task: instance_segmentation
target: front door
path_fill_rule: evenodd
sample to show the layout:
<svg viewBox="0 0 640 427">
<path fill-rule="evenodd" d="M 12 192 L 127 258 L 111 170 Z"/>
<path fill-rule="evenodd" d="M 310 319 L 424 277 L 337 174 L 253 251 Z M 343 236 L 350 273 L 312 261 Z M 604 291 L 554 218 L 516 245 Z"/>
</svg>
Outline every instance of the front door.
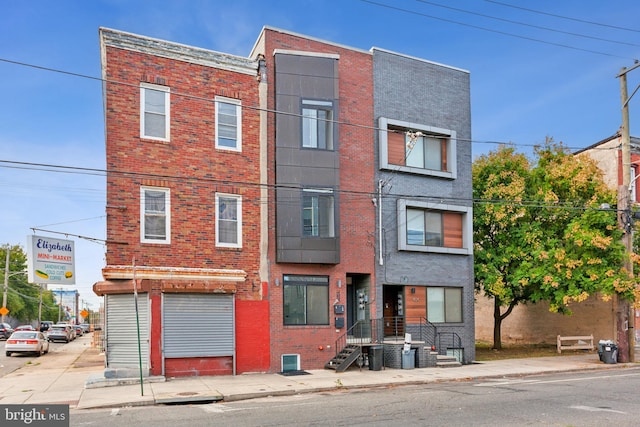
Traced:
<svg viewBox="0 0 640 427">
<path fill-rule="evenodd" d="M 383 296 L 384 304 L 383 308 L 384 326 L 384 331 L 385 337 L 399 336 L 400 337 L 404 337 L 404 324 L 403 320 L 404 314 L 404 286 L 387 285 L 383 285 Z"/>
</svg>

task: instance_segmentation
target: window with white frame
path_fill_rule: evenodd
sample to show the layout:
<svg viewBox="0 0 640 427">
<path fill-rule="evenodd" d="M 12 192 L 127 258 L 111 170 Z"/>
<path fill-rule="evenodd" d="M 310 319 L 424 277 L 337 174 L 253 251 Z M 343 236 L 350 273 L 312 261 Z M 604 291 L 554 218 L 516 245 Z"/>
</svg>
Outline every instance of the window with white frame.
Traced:
<svg viewBox="0 0 640 427">
<path fill-rule="evenodd" d="M 241 196 L 230 194 L 217 193 L 215 201 L 216 211 L 216 245 L 222 247 L 232 247 L 237 248 L 242 247 L 242 200 Z"/>
<path fill-rule="evenodd" d="M 302 148 L 309 148 L 327 150 L 333 150 L 334 146 L 333 141 L 333 129 L 334 131 L 333 118 L 334 114 L 333 109 L 333 102 L 329 101 L 313 100 L 302 100 Z"/>
<path fill-rule="evenodd" d="M 456 160 L 456 131 L 385 118 L 379 118 L 380 169 L 384 169 L 451 179 L 455 179 L 457 175 Z"/>
<path fill-rule="evenodd" d="M 140 87 L 141 109 L 141 138 L 155 139 L 165 141 L 169 141 L 170 117 L 170 89 L 165 86 L 154 85 L 145 83 L 141 83 Z"/>
<path fill-rule="evenodd" d="M 432 323 L 463 323 L 462 302 L 462 288 L 456 287 L 427 287 L 427 320 Z"/>
<path fill-rule="evenodd" d="M 472 253 L 471 241 L 472 237 L 472 211 L 470 207 L 431 203 L 417 200 L 399 199 L 397 203 L 398 239 L 398 249 L 405 251 L 433 252 L 468 255 Z"/>
<path fill-rule="evenodd" d="M 226 98 L 216 97 L 215 102 L 215 116 L 216 127 L 215 132 L 216 148 L 237 151 L 241 151 L 242 134 L 241 119 L 241 114 L 242 110 L 240 101 Z"/>
<path fill-rule="evenodd" d="M 285 275 L 283 278 L 283 307 L 284 325 L 329 325 L 329 276 L 315 276 Z"/>
<path fill-rule="evenodd" d="M 170 243 L 170 190 L 166 188 L 154 187 L 141 187 L 141 241 L 144 243 L 153 243 L 166 244 Z"/>
<path fill-rule="evenodd" d="M 303 198 L 303 212 L 302 216 L 303 228 L 303 236 L 310 237 L 335 237 L 335 226 L 334 193 L 333 189 L 303 189 L 302 200 Z"/>
</svg>

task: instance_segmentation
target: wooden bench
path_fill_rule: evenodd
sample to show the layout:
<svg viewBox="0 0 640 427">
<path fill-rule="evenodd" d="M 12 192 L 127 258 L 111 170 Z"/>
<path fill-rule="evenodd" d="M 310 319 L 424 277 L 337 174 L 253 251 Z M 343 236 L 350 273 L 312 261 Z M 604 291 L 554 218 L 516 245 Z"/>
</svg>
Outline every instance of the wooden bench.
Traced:
<svg viewBox="0 0 640 427">
<path fill-rule="evenodd" d="M 563 350 L 594 350 L 593 335 L 585 336 L 564 336 L 557 335 L 557 350 L 559 354 Z"/>
</svg>

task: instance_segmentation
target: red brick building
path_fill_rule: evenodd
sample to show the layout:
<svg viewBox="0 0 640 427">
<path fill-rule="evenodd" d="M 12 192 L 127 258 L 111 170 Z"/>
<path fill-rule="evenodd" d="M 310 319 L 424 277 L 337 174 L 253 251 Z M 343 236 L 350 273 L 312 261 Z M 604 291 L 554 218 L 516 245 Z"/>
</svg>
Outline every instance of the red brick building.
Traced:
<svg viewBox="0 0 640 427">
<path fill-rule="evenodd" d="M 375 292 L 375 208 L 371 196 L 375 194 L 374 155 L 372 53 L 266 27 L 258 39 L 251 56 L 264 58 L 267 86 L 266 106 L 271 113 L 267 117 L 267 156 L 269 189 L 269 239 L 268 256 L 271 314 L 271 370 L 316 369 L 325 365 L 334 354 L 336 342 L 357 320 L 368 321 L 375 312 L 376 298 L 370 298 Z"/>
<path fill-rule="evenodd" d="M 259 103 L 257 61 L 102 28 L 100 32 L 106 130 L 107 186 L 107 250 L 103 281 L 94 286 L 95 293 L 105 296 L 107 376 L 129 376 L 139 365 L 136 324 L 140 325 L 142 371 L 146 374 L 171 376 L 223 374 L 269 370 L 269 319 L 266 285 L 261 284 L 260 269 L 261 222 L 263 205 L 260 182 L 260 115 L 254 107 Z M 136 310 L 133 292 L 134 279 L 137 284 L 138 302 Z"/>
<path fill-rule="evenodd" d="M 400 265 L 399 254 L 413 249 L 393 243 L 383 254 L 383 226 L 389 227 L 384 239 L 395 239 L 407 225 L 395 208 L 382 211 L 382 205 L 396 206 L 396 196 L 383 195 L 380 188 L 377 135 L 378 118 L 374 112 L 374 53 L 265 26 L 248 58 L 235 56 L 103 28 L 100 33 L 104 89 L 107 171 L 107 264 L 103 271 L 104 281 L 94 284 L 94 292 L 105 297 L 105 341 L 107 365 L 104 376 L 136 376 L 141 362 L 144 375 L 184 376 L 313 369 L 323 368 L 350 339 L 379 344 L 384 340 L 383 287 L 375 275 L 412 269 L 416 277 L 426 275 L 416 260 L 432 265 L 446 251 L 447 264 L 472 271 L 471 240 L 466 238 L 465 250 L 418 248 Z M 467 79 L 453 80 L 442 73 L 430 74 L 414 60 L 411 69 L 381 57 L 395 55 L 378 52 L 382 74 L 412 73 L 453 94 L 461 80 L 464 96 L 448 101 L 461 118 L 460 135 L 471 137 Z M 409 182 L 392 167 L 388 177 L 421 191 L 416 197 L 471 189 L 469 173 L 426 173 L 405 167 Z M 456 143 L 453 130 L 444 137 L 452 160 L 459 171 L 470 171 L 470 144 Z M 438 110 L 443 102 L 438 96 L 437 106 L 411 106 L 385 97 L 381 88 L 380 105 L 387 103 L 421 116 L 422 129 L 437 130 L 442 126 L 423 117 L 423 109 Z M 473 310 L 465 308 L 467 315 L 441 321 L 441 326 L 470 330 L 463 341 L 473 343 Z M 458 275 L 456 281 L 438 280 L 438 291 L 451 284 L 472 296 L 473 284 L 470 275 Z M 389 273 L 384 284 L 397 287 L 410 284 Z M 457 313 L 473 302 L 458 292 Z M 426 299 L 419 310 L 420 326 L 427 323 Z M 409 94 L 425 85 L 415 82 L 401 89 Z M 393 111 L 390 118 L 412 125 L 403 115 Z M 393 342 L 391 350 L 399 357 L 403 343 Z M 415 282 L 406 288 L 414 303 Z M 420 354 L 434 345 L 422 340 Z"/>
</svg>

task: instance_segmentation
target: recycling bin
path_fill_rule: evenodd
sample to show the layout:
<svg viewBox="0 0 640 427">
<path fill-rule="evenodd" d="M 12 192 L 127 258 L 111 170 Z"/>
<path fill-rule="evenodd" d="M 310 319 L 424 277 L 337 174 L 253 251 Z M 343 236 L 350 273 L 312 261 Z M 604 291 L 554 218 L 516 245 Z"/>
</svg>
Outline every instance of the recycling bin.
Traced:
<svg viewBox="0 0 640 427">
<path fill-rule="evenodd" d="M 402 355 L 402 369 L 414 369 L 415 367 L 415 357 L 416 351 L 415 349 L 411 349 L 409 350 L 403 350 Z"/>
<path fill-rule="evenodd" d="M 384 350 L 382 345 L 377 346 L 371 346 L 369 349 L 369 355 L 368 359 L 369 363 L 369 370 L 378 371 L 382 370 L 383 362 L 383 358 Z"/>
<path fill-rule="evenodd" d="M 603 347 L 602 357 L 602 361 L 607 364 L 616 364 L 617 362 L 618 348 L 616 344 L 610 343 L 612 344 L 605 344 Z"/>
</svg>

